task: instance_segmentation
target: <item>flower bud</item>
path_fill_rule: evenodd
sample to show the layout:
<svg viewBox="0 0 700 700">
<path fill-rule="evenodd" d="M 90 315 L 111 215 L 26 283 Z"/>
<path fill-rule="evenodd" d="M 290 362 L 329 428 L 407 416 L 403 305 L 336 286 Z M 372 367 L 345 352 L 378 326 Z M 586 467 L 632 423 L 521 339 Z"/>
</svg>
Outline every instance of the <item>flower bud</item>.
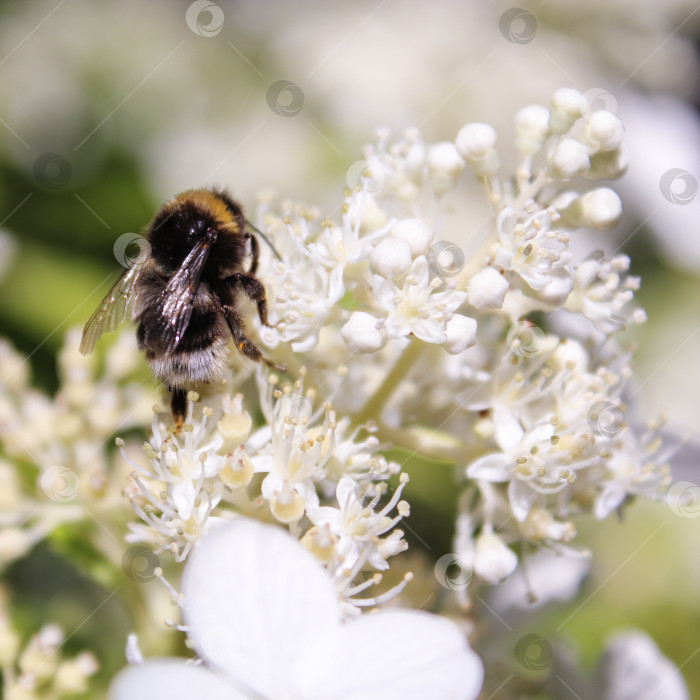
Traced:
<svg viewBox="0 0 700 700">
<path fill-rule="evenodd" d="M 544 107 L 537 105 L 532 105 L 519 110 L 515 118 L 515 130 L 516 134 L 514 143 L 516 150 L 523 155 L 532 155 L 541 150 L 545 140 L 549 134 L 549 111 Z"/>
<path fill-rule="evenodd" d="M 616 179 L 622 176 L 626 171 L 629 165 L 629 155 L 627 150 L 623 144 L 620 148 L 609 151 L 601 151 L 590 156 L 590 167 L 587 173 L 585 174 L 586 178 L 593 180 L 600 179 Z"/>
<path fill-rule="evenodd" d="M 590 165 L 588 148 L 583 144 L 573 139 L 563 139 L 558 145 L 556 150 L 551 159 L 550 164 L 550 169 L 555 176 L 563 179 L 567 179 L 585 173 L 588 169 Z"/>
<path fill-rule="evenodd" d="M 447 339 L 443 346 L 448 353 L 453 354 L 458 354 L 469 347 L 473 346 L 476 342 L 477 320 L 460 314 L 454 314 L 446 324 L 445 331 Z"/>
<path fill-rule="evenodd" d="M 497 135 L 493 127 L 487 124 L 475 123 L 464 126 L 459 132 L 456 139 L 456 146 L 459 153 L 478 176 L 486 176 L 495 174 L 498 169 L 500 162 L 496 148 Z"/>
<path fill-rule="evenodd" d="M 494 584 L 499 582 L 511 574 L 517 566 L 517 556 L 504 543 L 497 535 L 490 533 L 484 533 L 477 538 L 474 562 L 474 570 L 476 574 L 488 582 Z"/>
<path fill-rule="evenodd" d="M 406 272 L 410 268 L 412 261 L 410 245 L 404 241 L 389 237 L 381 241 L 377 246 L 373 248 L 369 255 L 369 260 L 371 268 L 377 273 L 388 279 Z"/>
<path fill-rule="evenodd" d="M 441 194 L 453 188 L 457 179 L 458 179 L 465 167 L 465 162 L 460 156 L 456 147 L 452 142 L 442 142 L 431 146 L 428 152 L 428 163 L 430 171 L 430 179 L 433 189 L 437 194 Z"/>
<path fill-rule="evenodd" d="M 600 110 L 593 113 L 584 131 L 584 134 L 587 141 L 596 151 L 611 151 L 620 147 L 624 137 L 624 128 L 621 121 L 613 114 L 605 110 Z"/>
<path fill-rule="evenodd" d="M 622 207 L 619 195 L 609 188 L 600 188 L 591 191 L 576 199 L 562 212 L 567 222 L 574 226 L 587 227 L 603 231 L 608 230 L 616 226 L 621 216 Z"/>
<path fill-rule="evenodd" d="M 340 331 L 341 335 L 351 352 L 356 353 L 373 353 L 385 345 L 385 339 L 382 330 L 381 321 L 368 313 L 360 311 L 356 311 L 351 314 L 349 319 Z"/>
<path fill-rule="evenodd" d="M 404 219 L 397 222 L 392 228 L 390 234 L 391 238 L 406 242 L 409 246 L 412 258 L 425 254 L 432 242 L 434 235 L 432 229 L 421 219 L 416 218 L 414 219 Z"/>
<path fill-rule="evenodd" d="M 550 107 L 549 126 L 551 133 L 556 134 L 562 134 L 569 130 L 576 120 L 583 116 L 587 108 L 587 101 L 584 95 L 575 89 L 567 88 L 561 88 L 554 93 Z"/>
<path fill-rule="evenodd" d="M 492 267 L 487 267 L 471 278 L 467 287 L 468 301 L 472 306 L 482 309 L 498 309 L 502 307 L 505 295 L 509 287 L 509 284 L 505 277 Z"/>
</svg>

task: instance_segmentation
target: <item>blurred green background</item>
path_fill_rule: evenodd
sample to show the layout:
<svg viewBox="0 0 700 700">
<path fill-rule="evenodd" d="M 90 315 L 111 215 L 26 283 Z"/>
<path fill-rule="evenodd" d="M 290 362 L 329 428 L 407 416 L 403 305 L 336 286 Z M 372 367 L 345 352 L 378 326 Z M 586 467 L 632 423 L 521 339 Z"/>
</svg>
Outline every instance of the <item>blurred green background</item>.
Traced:
<svg viewBox="0 0 700 700">
<path fill-rule="evenodd" d="M 697 437 L 700 400 L 697 359 L 700 354 L 700 197 L 674 203 L 659 189 L 662 175 L 673 167 L 700 178 L 700 123 L 697 117 L 699 12 L 695 1 L 671 1 L 520 3 L 537 22 L 530 37 L 526 25 L 503 26 L 502 18 L 511 5 L 500 3 L 402 0 L 349 2 L 175 2 L 163 0 L 91 3 L 86 0 L 19 0 L 0 3 L 0 331 L 30 358 L 36 384 L 50 392 L 56 389 L 55 355 L 69 326 L 81 326 L 119 273 L 112 246 L 123 233 L 141 231 L 163 200 L 180 190 L 205 184 L 226 185 L 250 210 L 263 187 L 321 206 L 330 216 L 338 205 L 348 172 L 377 127 L 384 124 L 397 132 L 418 125 L 428 140 L 452 140 L 463 123 L 485 120 L 498 128 L 507 165 L 513 113 L 530 102 L 547 104 L 554 88 L 573 86 L 617 113 L 627 125 L 632 168 L 619 185 L 625 207 L 624 220 L 614 232 L 582 237 L 581 246 L 629 253 L 633 272 L 644 277 L 639 299 L 650 318 L 632 337 L 638 344 L 636 397 L 647 414 L 665 413 L 675 431 Z M 582 524 L 582 542 L 598 554 L 581 600 L 596 593 L 566 629 L 592 664 L 610 630 L 634 625 L 648 631 L 677 666 L 685 664 L 700 644 L 700 520 L 681 520 L 663 505 L 634 508 L 625 527 L 615 522 Z M 9 582 L 41 581 L 39 588 L 16 590 L 18 616 L 28 631 L 49 619 L 62 619 L 70 631 L 72 609 L 89 608 L 89 585 L 46 547 L 9 571 Z M 113 600 L 70 643 L 103 649 L 105 624 L 121 637 L 128 631 L 120 601 Z M 697 656 L 682 669 L 696 696 L 700 696 L 700 663 Z M 426 520 L 449 493 L 429 497 Z M 274 89 L 283 79 L 295 84 L 297 92 Z M 420 533 L 420 507 L 410 522 Z M 660 523 L 665 523 L 651 541 L 641 546 Z M 681 477 L 700 481 L 697 470 Z M 475 203 L 474 227 L 482 217 Z"/>
</svg>

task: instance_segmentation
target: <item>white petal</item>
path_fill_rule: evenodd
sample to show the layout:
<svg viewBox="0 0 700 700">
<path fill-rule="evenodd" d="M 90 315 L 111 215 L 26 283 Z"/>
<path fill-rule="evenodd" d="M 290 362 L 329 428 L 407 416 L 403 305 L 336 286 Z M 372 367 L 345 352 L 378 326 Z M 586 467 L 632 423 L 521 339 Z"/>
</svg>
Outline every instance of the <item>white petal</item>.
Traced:
<svg viewBox="0 0 700 700">
<path fill-rule="evenodd" d="M 201 657 L 213 668 L 268 698 L 283 697 L 292 690 L 300 669 L 314 652 L 317 643 L 323 645 L 325 633 L 331 634 L 339 622 L 339 609 L 334 585 L 313 556 L 281 529 L 245 518 L 217 528 L 202 540 L 184 571 L 182 586 L 185 602 L 184 617 L 191 630 L 190 637 Z"/>
<path fill-rule="evenodd" d="M 664 700 L 686 700 L 690 697 L 679 669 L 668 659 L 663 656 L 653 640 L 640 630 L 619 634 L 606 648 L 597 671 L 600 697 L 606 700 L 637 700 L 641 698 Z"/>
<path fill-rule="evenodd" d="M 109 696 L 111 700 L 151 700 L 158 697 L 168 698 L 168 700 L 192 700 L 196 698 L 207 698 L 207 700 L 244 700 L 248 697 L 237 690 L 226 680 L 203 667 L 185 663 L 185 659 L 160 659 L 151 661 L 139 666 L 130 666 L 121 671 L 112 682 Z"/>
<path fill-rule="evenodd" d="M 501 405 L 497 405 L 494 410 L 493 425 L 494 423 L 494 434 L 496 441 L 501 449 L 507 452 L 512 452 L 517 448 L 523 438 L 524 432 L 517 417 L 512 411 Z"/>
<path fill-rule="evenodd" d="M 340 698 L 344 700 L 425 700 L 429 698 L 457 700 L 472 700 L 477 697 L 483 681 L 483 667 L 479 658 L 468 646 L 464 636 L 457 626 L 449 620 L 417 611 L 389 611 L 362 617 L 358 620 L 347 623 L 338 633 L 335 643 L 325 648 L 314 664 L 309 664 L 304 670 L 306 676 L 303 697 L 307 700 L 326 700 Z"/>
<path fill-rule="evenodd" d="M 467 468 L 467 477 L 474 479 L 482 479 L 487 481 L 502 482 L 508 480 L 510 475 L 510 471 L 514 465 L 514 461 L 507 455 L 503 453 L 490 453 L 478 459 L 471 465 Z"/>
<path fill-rule="evenodd" d="M 510 483 L 508 489 L 508 495 L 510 504 L 514 515 L 520 522 L 524 522 L 537 498 L 538 494 L 525 482 L 520 479 L 515 478 Z"/>
<path fill-rule="evenodd" d="M 184 520 L 188 520 L 191 516 L 194 505 L 195 497 L 195 488 L 193 483 L 188 479 L 183 479 L 172 488 L 172 499 L 180 517 Z"/>
</svg>

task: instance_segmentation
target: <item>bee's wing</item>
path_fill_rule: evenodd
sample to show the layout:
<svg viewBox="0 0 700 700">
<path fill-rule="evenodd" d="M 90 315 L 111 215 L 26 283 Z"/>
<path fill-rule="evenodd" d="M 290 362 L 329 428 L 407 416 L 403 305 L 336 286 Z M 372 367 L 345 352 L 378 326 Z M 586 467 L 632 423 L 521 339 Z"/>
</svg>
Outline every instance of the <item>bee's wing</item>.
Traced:
<svg viewBox="0 0 700 700">
<path fill-rule="evenodd" d="M 128 315 L 133 301 L 135 285 L 141 266 L 135 266 L 126 270 L 113 286 L 96 310 L 89 319 L 84 328 L 79 350 L 84 355 L 90 353 L 94 348 L 96 342 L 103 333 L 114 331 L 118 326 Z"/>
<path fill-rule="evenodd" d="M 166 354 L 170 354 L 175 350 L 188 326 L 192 314 L 194 298 L 200 281 L 201 275 L 212 245 L 212 241 L 207 240 L 198 242 L 169 281 L 162 293 L 158 318 L 149 330 L 149 336 L 156 338 L 158 345 Z"/>
</svg>

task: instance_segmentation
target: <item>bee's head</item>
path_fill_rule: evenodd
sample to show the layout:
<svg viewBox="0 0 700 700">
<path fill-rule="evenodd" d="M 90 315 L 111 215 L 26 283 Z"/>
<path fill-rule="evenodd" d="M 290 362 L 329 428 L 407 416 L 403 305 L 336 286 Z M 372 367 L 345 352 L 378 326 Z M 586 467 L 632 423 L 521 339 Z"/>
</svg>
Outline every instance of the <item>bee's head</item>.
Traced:
<svg viewBox="0 0 700 700">
<path fill-rule="evenodd" d="M 220 224 L 212 214 L 193 203 L 184 202 L 176 207 L 165 207 L 157 214 L 150 227 L 149 238 L 152 248 L 152 254 L 156 261 L 164 265 L 175 266 L 181 263 L 197 243 L 204 240 L 215 241 Z"/>
</svg>

